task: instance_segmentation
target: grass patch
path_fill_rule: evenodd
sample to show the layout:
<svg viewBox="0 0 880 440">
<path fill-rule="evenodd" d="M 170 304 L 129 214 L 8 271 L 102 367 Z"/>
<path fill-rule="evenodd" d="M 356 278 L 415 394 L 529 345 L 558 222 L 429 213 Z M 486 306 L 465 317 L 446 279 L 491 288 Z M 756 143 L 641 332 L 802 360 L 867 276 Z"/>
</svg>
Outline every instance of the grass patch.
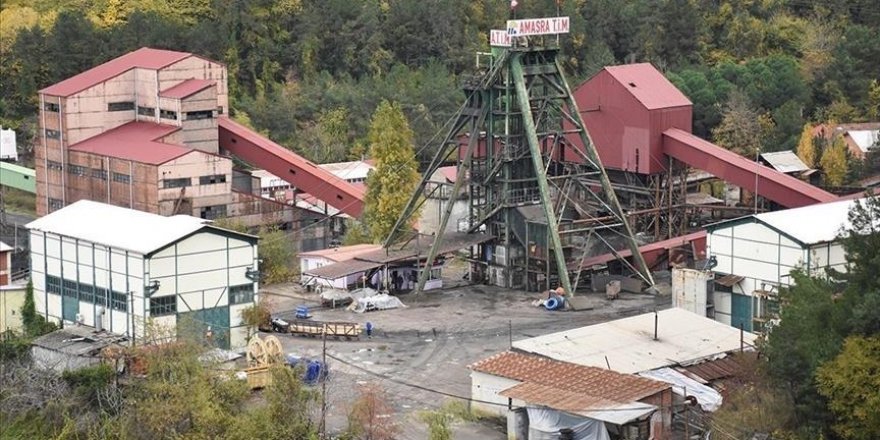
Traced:
<svg viewBox="0 0 880 440">
<path fill-rule="evenodd" d="M 0 194 L 2 197 L 4 205 L 8 212 L 12 212 L 36 216 L 36 195 L 13 188 L 3 188 Z"/>
</svg>

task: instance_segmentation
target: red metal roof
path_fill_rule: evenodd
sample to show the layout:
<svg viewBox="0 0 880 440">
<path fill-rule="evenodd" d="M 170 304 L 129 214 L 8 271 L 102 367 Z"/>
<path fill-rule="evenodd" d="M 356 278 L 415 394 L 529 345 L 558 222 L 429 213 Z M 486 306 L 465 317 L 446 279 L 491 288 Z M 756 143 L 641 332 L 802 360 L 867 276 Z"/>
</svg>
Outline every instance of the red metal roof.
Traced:
<svg viewBox="0 0 880 440">
<path fill-rule="evenodd" d="M 457 166 L 447 166 L 445 167 L 441 167 L 437 170 L 441 172 L 441 173 L 448 181 L 452 183 L 456 182 L 457 178 L 458 170 Z"/>
<path fill-rule="evenodd" d="M 688 98 L 669 81 L 650 63 L 640 63 L 616 66 L 610 66 L 604 68 L 614 79 L 620 83 L 643 105 L 648 109 L 654 109 L 687 106 L 693 105 Z"/>
<path fill-rule="evenodd" d="M 84 152 L 154 165 L 159 165 L 184 155 L 194 150 L 182 146 L 160 142 L 160 139 L 180 129 L 180 127 L 168 125 L 135 121 L 120 126 L 70 146 L 70 150 Z"/>
<path fill-rule="evenodd" d="M 699 240 L 704 240 L 707 234 L 705 230 L 700 231 L 684 235 L 665 240 L 655 242 L 639 247 L 639 251 L 643 255 L 654 252 L 663 251 L 688 245 Z M 597 265 L 604 264 L 617 259 L 613 253 L 608 253 L 585 259 L 581 265 L 581 268 L 588 268 Z M 623 258 L 629 257 L 633 254 L 628 248 L 617 251 L 618 255 Z"/>
<path fill-rule="evenodd" d="M 158 94 L 162 97 L 178 99 L 182 99 L 190 96 L 207 88 L 216 84 L 215 80 L 189 79 L 162 91 Z"/>
<path fill-rule="evenodd" d="M 711 143 L 683 130 L 673 128 L 663 132 L 663 147 L 664 153 L 692 167 L 708 172 L 722 180 L 732 183 L 789 208 L 793 208 L 837 200 L 836 196 L 808 183 L 765 166 Z"/>
<path fill-rule="evenodd" d="M 40 93 L 48 95 L 66 97 L 106 81 L 136 67 L 151 69 L 159 69 L 191 56 L 193 55 L 189 53 L 147 48 L 141 48 L 121 56 L 41 90 Z"/>
</svg>

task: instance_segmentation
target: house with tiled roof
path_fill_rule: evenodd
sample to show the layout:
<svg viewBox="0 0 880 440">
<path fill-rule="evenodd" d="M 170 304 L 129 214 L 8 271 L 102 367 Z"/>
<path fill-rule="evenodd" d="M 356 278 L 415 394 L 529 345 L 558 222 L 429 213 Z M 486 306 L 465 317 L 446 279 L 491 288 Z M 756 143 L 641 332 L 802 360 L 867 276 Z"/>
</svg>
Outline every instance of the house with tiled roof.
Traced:
<svg viewBox="0 0 880 440">
<path fill-rule="evenodd" d="M 570 429 L 575 431 L 573 438 L 608 439 L 610 433 L 636 433 L 639 439 L 642 434 L 658 440 L 670 439 L 673 398 L 672 386 L 668 383 L 598 367 L 580 365 L 516 351 L 508 351 L 497 354 L 471 365 L 473 408 L 483 412 L 508 417 L 508 438 L 530 438 L 558 434 L 561 430 Z"/>
</svg>

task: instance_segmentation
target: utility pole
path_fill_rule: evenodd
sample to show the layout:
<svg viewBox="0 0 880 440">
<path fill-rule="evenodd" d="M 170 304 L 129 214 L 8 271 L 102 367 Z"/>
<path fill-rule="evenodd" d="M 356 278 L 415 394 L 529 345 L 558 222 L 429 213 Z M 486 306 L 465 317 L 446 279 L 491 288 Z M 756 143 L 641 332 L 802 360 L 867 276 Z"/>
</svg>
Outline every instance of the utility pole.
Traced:
<svg viewBox="0 0 880 440">
<path fill-rule="evenodd" d="M 326 424 L 327 402 L 327 378 L 323 376 L 327 367 L 327 355 L 326 346 L 327 324 L 324 322 L 322 333 L 322 364 L 318 375 L 318 379 L 321 380 L 322 386 L 321 412 L 320 435 L 322 439 L 326 439 Z"/>
</svg>

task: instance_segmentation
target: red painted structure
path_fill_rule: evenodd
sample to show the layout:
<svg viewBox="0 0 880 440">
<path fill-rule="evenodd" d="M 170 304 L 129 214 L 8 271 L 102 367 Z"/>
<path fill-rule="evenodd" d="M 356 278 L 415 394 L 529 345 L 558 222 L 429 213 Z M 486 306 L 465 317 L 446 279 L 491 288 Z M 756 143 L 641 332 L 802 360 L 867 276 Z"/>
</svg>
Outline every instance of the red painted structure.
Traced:
<svg viewBox="0 0 880 440">
<path fill-rule="evenodd" d="M 663 151 L 668 155 L 690 166 L 706 171 L 718 178 L 760 195 L 788 208 L 793 208 L 837 200 L 836 196 L 806 182 L 777 171 L 722 148 L 681 129 L 670 129 L 663 132 Z"/>
<path fill-rule="evenodd" d="M 364 190 L 338 177 L 278 144 L 273 142 L 248 128 L 225 117 L 220 117 L 218 126 L 220 147 L 228 152 L 244 161 L 264 169 L 286 181 L 297 188 L 307 192 L 331 206 L 353 217 L 358 217 L 363 213 L 364 199 Z"/>
<path fill-rule="evenodd" d="M 707 232 L 704 230 L 672 238 L 671 239 L 650 243 L 639 248 L 639 250 L 649 267 L 653 267 L 661 260 L 664 255 L 680 248 L 689 247 L 689 249 L 695 259 L 702 259 L 706 257 L 706 240 Z M 617 256 L 611 253 L 607 253 L 585 259 L 581 265 L 581 269 L 588 269 L 594 266 L 608 263 L 617 259 Z M 621 257 L 629 259 L 633 253 L 628 249 L 624 249 L 617 252 Z"/>
<path fill-rule="evenodd" d="M 642 174 L 653 174 L 665 172 L 668 161 L 663 152 L 663 132 L 670 128 L 679 128 L 690 132 L 692 127 L 692 102 L 649 63 L 606 67 L 578 87 L 573 93 L 587 129 L 598 151 L 603 167 Z M 566 150 L 564 156 L 565 160 L 580 162 L 580 155 Z M 583 145 L 578 137 L 569 136 L 568 141 L 575 148 L 583 149 Z"/>
</svg>

